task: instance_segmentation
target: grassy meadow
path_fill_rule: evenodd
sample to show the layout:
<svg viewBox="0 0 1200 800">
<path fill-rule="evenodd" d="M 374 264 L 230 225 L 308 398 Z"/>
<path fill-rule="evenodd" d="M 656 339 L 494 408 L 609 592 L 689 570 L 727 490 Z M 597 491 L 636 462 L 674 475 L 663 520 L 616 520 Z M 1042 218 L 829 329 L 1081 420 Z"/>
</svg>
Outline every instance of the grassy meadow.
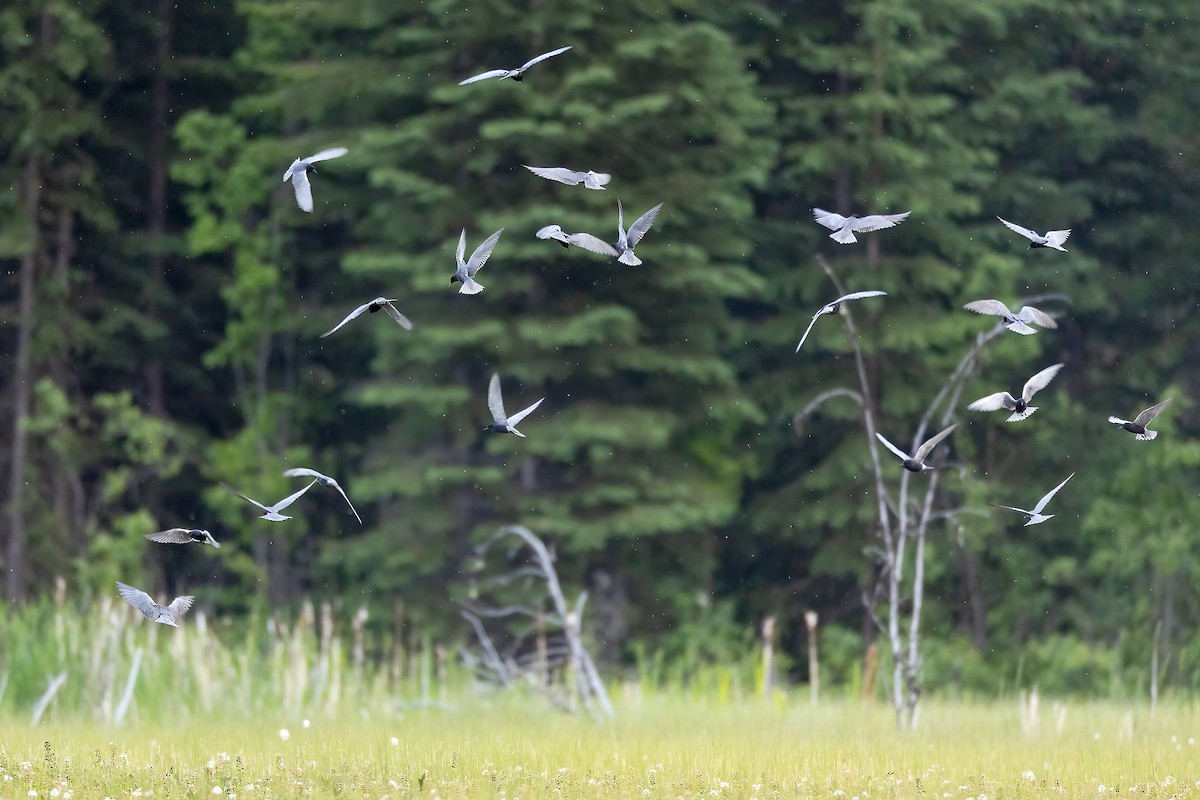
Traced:
<svg viewBox="0 0 1200 800">
<path fill-rule="evenodd" d="M 685 678 L 668 670 L 649 671 L 609 685 L 616 719 L 602 723 L 570 705 L 562 673 L 540 688 L 523 684 L 504 690 L 478 683 L 456 654 L 409 626 L 399 635 L 372 633 L 360 614 L 342 631 L 329 608 L 305 608 L 296 619 L 255 618 L 239 627 L 197 613 L 178 631 L 143 623 L 122 604 L 101 601 L 85 612 L 50 603 L 0 612 L 5 645 L 0 655 L 0 797 L 396 797 L 467 798 L 770 797 L 921 798 L 1090 797 L 1114 793 L 1153 797 L 1200 796 L 1200 709 L 1179 699 L 1163 701 L 1152 715 L 1147 704 L 1006 701 L 948 702 L 930 691 L 915 732 L 898 732 L 887 703 L 832 697 L 813 705 L 804 686 L 776 688 L 764 699 L 760 675 L 751 665 L 692 668 Z"/>
</svg>

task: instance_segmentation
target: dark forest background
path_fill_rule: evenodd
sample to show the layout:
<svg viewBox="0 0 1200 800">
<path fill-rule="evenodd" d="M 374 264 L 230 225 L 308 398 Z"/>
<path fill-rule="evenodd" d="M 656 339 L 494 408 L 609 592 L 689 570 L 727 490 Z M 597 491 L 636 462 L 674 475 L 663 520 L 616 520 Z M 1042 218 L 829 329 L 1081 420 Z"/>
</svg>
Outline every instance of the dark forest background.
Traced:
<svg viewBox="0 0 1200 800">
<path fill-rule="evenodd" d="M 889 292 L 854 309 L 884 434 L 906 445 L 924 409 L 989 320 L 961 310 L 967 300 L 1050 295 L 1059 330 L 1000 337 L 983 352 L 948 441 L 936 523 L 925 560 L 927 671 L 986 692 L 1034 680 L 1068 691 L 1136 690 L 1156 637 L 1169 685 L 1200 685 L 1200 438 L 1200 315 L 1200 205 L 1196 113 L 1200 105 L 1200 32 L 1192 0 L 755 2 L 500 0 L 406 2 L 11 0 L 0 11 L 0 372 L 3 593 L 16 604 L 47 597 L 59 575 L 85 601 L 121 580 L 163 593 L 189 591 L 222 616 L 331 598 L 346 616 L 363 603 L 405 613 L 442 639 L 470 636 L 456 609 L 474 543 L 502 523 L 523 523 L 553 545 L 564 584 L 591 592 L 586 625 L 609 667 L 645 656 L 742 659 L 765 616 L 778 615 L 782 649 L 803 677 L 804 610 L 821 613 L 826 665 L 847 680 L 876 633 L 863 600 L 879 576 L 874 493 L 859 408 L 833 399 L 798 426 L 793 416 L 823 390 L 856 384 L 850 340 L 840 318 L 821 318 L 800 355 L 792 352 L 812 313 L 838 293 L 814 259 L 820 255 L 850 288 Z M 543 224 L 613 236 L 618 195 L 630 216 L 665 203 L 633 269 L 533 238 Z M 313 489 L 282 525 L 261 521 L 217 482 L 270 502 L 300 487 L 281 471 L 308 465 L 339 478 L 365 519 L 360 527 L 335 493 Z M 1057 360 L 1067 365 L 1023 424 L 965 411 L 966 401 L 1022 383 Z M 811 219 L 816 205 L 846 213 L 913 211 L 906 223 L 843 248 Z M 507 228 L 472 298 L 447 285 L 460 228 L 472 247 L 500 226 Z M 484 435 L 487 379 L 499 371 L 511 409 L 547 397 L 517 437 Z M 315 214 L 301 213 L 281 176 L 293 158 L 341 144 L 351 151 L 314 174 Z M 379 295 L 397 298 L 414 331 L 366 316 L 327 339 L 317 338 L 357 305 Z M 1140 444 L 1105 421 L 1126 416 L 1170 396 L 1157 441 Z M 459 79 L 570 43 L 574 49 L 512 80 L 457 86 Z M 612 172 L 605 193 L 539 180 L 522 163 Z M 1048 523 L 1031 529 L 987 503 L 1027 506 L 1073 471 Z M 223 549 L 148 547 L 143 534 L 177 525 L 211 529 Z M 1067 254 L 1035 249 L 998 224 L 996 214 L 1035 229 L 1073 228 Z"/>
</svg>

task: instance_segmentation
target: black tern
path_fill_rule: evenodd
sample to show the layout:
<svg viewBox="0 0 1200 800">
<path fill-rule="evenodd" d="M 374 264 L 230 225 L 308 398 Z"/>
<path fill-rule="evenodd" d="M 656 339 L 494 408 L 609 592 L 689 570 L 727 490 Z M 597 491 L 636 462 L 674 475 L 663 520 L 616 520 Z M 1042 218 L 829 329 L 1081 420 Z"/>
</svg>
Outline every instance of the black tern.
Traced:
<svg viewBox="0 0 1200 800">
<path fill-rule="evenodd" d="M 216 548 L 221 547 L 208 530 L 177 528 L 172 528 L 164 531 L 144 535 L 146 539 L 157 543 L 180 544 L 186 544 L 194 542 L 211 545 Z"/>
<path fill-rule="evenodd" d="M 486 426 L 483 430 L 498 433 L 508 432 L 525 439 L 524 435 L 514 427 L 539 406 L 545 398 L 540 399 L 516 414 L 509 416 L 505 413 L 498 374 L 494 373 L 490 380 L 488 392 L 488 406 L 494 420 L 491 425 Z"/>
<path fill-rule="evenodd" d="M 973 402 L 968 406 L 968 410 L 987 412 L 1005 410 L 1014 412 L 1007 418 L 1006 422 L 1014 422 L 1022 420 L 1034 413 L 1038 408 L 1028 405 L 1035 394 L 1045 388 L 1065 364 L 1059 363 L 1044 369 L 1030 378 L 1025 384 L 1020 397 L 1015 399 L 1006 391 L 992 394 Z"/>
<path fill-rule="evenodd" d="M 556 241 L 565 248 L 569 247 L 569 243 L 570 236 L 564 232 L 559 225 L 553 224 L 544 227 L 538 230 L 535 235 L 539 239 Z"/>
<path fill-rule="evenodd" d="M 1065 230 L 1049 231 L 1043 236 L 1033 231 L 1005 220 L 997 215 L 997 219 L 1010 229 L 1030 240 L 1029 249 L 1042 248 L 1051 248 L 1064 252 L 1068 251 L 1060 245 L 1065 242 L 1071 233 L 1070 229 Z"/>
<path fill-rule="evenodd" d="M 378 297 L 368 303 L 361 305 L 349 314 L 339 323 L 326 333 L 322 334 L 320 338 L 324 338 L 329 336 L 351 321 L 365 313 L 375 314 L 382 309 L 401 327 L 406 330 L 412 330 L 413 326 L 410 320 L 401 313 L 393 304 L 399 300 Z"/>
<path fill-rule="evenodd" d="M 312 165 L 317 162 L 337 158 L 345 155 L 349 151 L 344 147 L 336 147 L 321 151 L 314 155 L 303 159 L 298 158 L 294 160 L 283 176 L 283 182 L 292 181 L 297 204 L 304 211 L 312 213 L 313 209 L 313 200 L 311 187 L 307 174 L 309 170 L 316 171 Z"/>
<path fill-rule="evenodd" d="M 313 480 L 304 488 L 269 507 L 240 493 L 223 483 L 221 485 L 229 491 L 244 500 L 256 506 L 266 512 L 258 518 L 273 521 L 283 521 L 293 518 L 279 513 L 292 504 L 319 481 Z"/>
<path fill-rule="evenodd" d="M 583 183 L 585 188 L 595 190 L 604 190 L 605 185 L 609 183 L 611 178 L 610 174 L 591 171 L 578 171 L 566 168 L 556 167 L 538 167 L 523 165 L 527 169 L 536 175 L 546 179 L 573 186 Z"/>
<path fill-rule="evenodd" d="M 651 227 L 663 204 L 658 204 L 645 213 L 632 224 L 627 232 L 623 225 L 623 207 L 618 198 L 618 209 L 619 217 L 617 242 L 611 244 L 587 233 L 577 233 L 568 237 L 568 242 L 591 252 L 616 258 L 621 263 L 631 266 L 638 266 L 643 262 L 634 255 L 634 249 Z"/>
<path fill-rule="evenodd" d="M 451 286 L 457 282 L 462 284 L 459 288 L 459 293 L 471 295 L 481 292 L 485 287 L 474 280 L 474 276 L 484 265 L 490 256 L 505 228 L 499 229 L 475 249 L 469 260 L 465 260 L 466 238 L 465 227 L 461 233 L 456 252 L 457 269 L 450 279 Z"/>
<path fill-rule="evenodd" d="M 1003 302 L 993 299 L 971 301 L 964 305 L 964 309 L 980 314 L 998 316 L 1003 318 L 1005 326 L 1010 330 L 1023 335 L 1031 335 L 1037 332 L 1030 324 L 1049 329 L 1057 329 L 1058 325 L 1054 319 L 1044 312 L 1031 306 L 1023 306 L 1017 314 L 1013 314 Z"/>
<path fill-rule="evenodd" d="M 796 348 L 795 352 L 799 352 L 817 319 L 822 315 L 833 314 L 837 313 L 840 309 L 842 303 L 851 300 L 879 296 L 885 296 L 886 292 L 875 290 L 869 290 L 851 293 L 841 297 L 822 307 L 812 318 L 806 330 Z"/>
<path fill-rule="evenodd" d="M 532 58 L 520 67 L 514 70 L 498 69 L 491 70 L 471 77 L 459 82 L 460 86 L 488 79 L 495 78 L 501 79 L 510 78 L 518 82 L 522 81 L 525 73 L 528 69 L 536 64 L 570 50 L 573 46 L 565 46 Z"/>
<path fill-rule="evenodd" d="M 314 470 L 307 468 L 292 468 L 287 470 L 282 475 L 286 477 L 313 477 L 322 487 L 335 489 L 345 500 L 358 521 L 362 524 L 361 518 L 358 514 L 345 491 L 335 479 Z"/>
<path fill-rule="evenodd" d="M 849 244 L 857 242 L 855 232 L 869 232 L 892 227 L 901 222 L 909 216 L 911 212 L 906 212 L 888 215 L 870 215 L 861 217 L 854 215 L 847 217 L 815 207 L 812 210 L 815 220 L 821 225 L 834 231 L 829 237 L 842 244 Z"/>
<path fill-rule="evenodd" d="M 1073 472 L 1067 479 L 1043 496 L 1037 504 L 1031 511 L 1009 506 L 993 504 L 994 507 L 1014 511 L 1028 516 L 1030 518 L 1023 524 L 1026 526 L 1036 525 L 1051 519 L 1054 515 L 1043 515 L 1042 512 L 1050 501 L 1063 486 L 1074 476 Z"/>
<path fill-rule="evenodd" d="M 944 439 L 955 429 L 956 425 L 951 425 L 922 444 L 914 455 L 910 456 L 890 442 L 880 433 L 876 433 L 877 438 L 894 454 L 902 460 L 904 469 L 913 472 L 919 472 L 936 469 L 926 464 L 925 460 L 936 445 Z"/>
<path fill-rule="evenodd" d="M 1173 400 L 1169 398 L 1143 411 L 1132 421 L 1125 420 L 1115 416 L 1109 416 L 1108 422 L 1119 425 L 1125 430 L 1135 434 L 1135 439 L 1139 441 L 1149 441 L 1154 439 L 1159 435 L 1157 431 L 1148 430 L 1147 427 Z"/>
<path fill-rule="evenodd" d="M 195 597 L 191 596 L 182 596 L 175 598 L 168 606 L 162 606 L 158 604 L 144 591 L 117 581 L 118 591 L 123 599 L 131 606 L 139 611 L 147 618 L 157 623 L 177 627 L 180 620 L 194 604 Z"/>
</svg>

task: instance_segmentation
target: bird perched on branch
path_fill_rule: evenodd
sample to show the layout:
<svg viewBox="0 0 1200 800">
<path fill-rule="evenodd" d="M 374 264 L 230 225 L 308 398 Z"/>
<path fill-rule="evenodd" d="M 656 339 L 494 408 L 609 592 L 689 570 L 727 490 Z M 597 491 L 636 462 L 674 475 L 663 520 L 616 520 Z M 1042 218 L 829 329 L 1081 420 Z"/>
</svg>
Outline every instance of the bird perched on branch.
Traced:
<svg viewBox="0 0 1200 800">
<path fill-rule="evenodd" d="M 821 225 L 834 231 L 829 237 L 842 244 L 849 244 L 857 242 L 854 233 L 870 232 L 886 228 L 893 227 L 907 218 L 911 212 L 906 212 L 888 215 L 870 215 L 861 217 L 854 215 L 847 217 L 815 207 L 812 210 L 815 220 Z"/>
<path fill-rule="evenodd" d="M 1046 387 L 1065 364 L 1059 363 L 1044 369 L 1030 378 L 1025 384 L 1020 397 L 1015 399 L 1007 392 L 999 392 L 979 399 L 968 406 L 968 410 L 987 412 L 1004 409 L 1014 412 L 1008 417 L 1007 422 L 1014 422 L 1022 420 L 1034 413 L 1038 408 L 1028 405 L 1035 394 Z"/>
</svg>

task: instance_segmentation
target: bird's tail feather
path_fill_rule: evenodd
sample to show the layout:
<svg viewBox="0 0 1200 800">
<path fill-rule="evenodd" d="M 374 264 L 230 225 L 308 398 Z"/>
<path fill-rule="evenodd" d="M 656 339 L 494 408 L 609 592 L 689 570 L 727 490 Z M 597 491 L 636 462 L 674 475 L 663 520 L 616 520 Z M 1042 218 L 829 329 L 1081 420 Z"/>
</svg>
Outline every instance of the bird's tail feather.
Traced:
<svg viewBox="0 0 1200 800">
<path fill-rule="evenodd" d="M 1135 435 L 1135 439 L 1139 441 L 1148 441 L 1152 440 L 1156 438 L 1159 432 L 1152 430 L 1148 430 L 1143 433 Z"/>
<path fill-rule="evenodd" d="M 619 256 L 618 261 L 629 266 L 638 266 L 642 264 L 642 261 L 632 252 L 634 251 L 627 250 Z"/>
<path fill-rule="evenodd" d="M 830 234 L 830 238 L 841 244 L 849 244 L 857 242 L 857 240 L 853 232 L 847 227 Z"/>
<path fill-rule="evenodd" d="M 1037 411 L 1037 407 L 1028 407 L 1022 412 L 1013 413 L 1011 416 L 1007 418 L 1006 422 L 1015 422 L 1023 420 Z"/>
</svg>

